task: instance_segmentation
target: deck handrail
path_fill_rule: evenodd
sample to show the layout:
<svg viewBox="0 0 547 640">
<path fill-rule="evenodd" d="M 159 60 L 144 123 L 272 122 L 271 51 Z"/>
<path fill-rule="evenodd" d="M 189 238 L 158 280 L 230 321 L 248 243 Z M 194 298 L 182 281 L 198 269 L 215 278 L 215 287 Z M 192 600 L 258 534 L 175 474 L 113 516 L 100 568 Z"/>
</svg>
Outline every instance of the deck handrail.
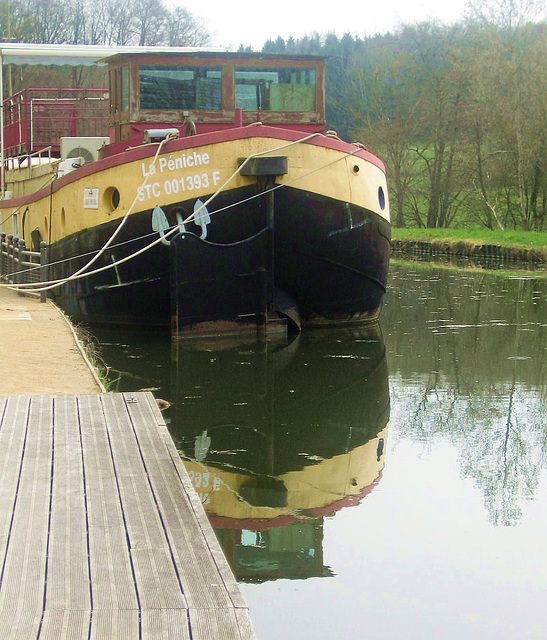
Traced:
<svg viewBox="0 0 547 640">
<path fill-rule="evenodd" d="M 0 278 L 6 283 L 15 285 L 22 284 L 39 284 L 47 281 L 48 261 L 48 252 L 47 245 L 43 240 L 40 244 L 40 251 L 27 250 L 25 240 L 3 232 L 0 235 Z M 39 297 L 41 302 L 45 302 L 47 298 L 47 291 L 33 291 L 21 289 L 19 294 Z"/>
<path fill-rule="evenodd" d="M 4 143 L 5 155 L 12 157 L 27 151 L 31 152 L 50 145 L 56 154 L 60 151 L 60 137 L 84 137 L 106 135 L 108 128 L 109 107 L 108 92 L 107 88 L 44 88 L 27 88 L 4 100 Z"/>
<path fill-rule="evenodd" d="M 33 166 L 32 161 L 32 157 L 38 157 L 38 164 L 34 166 L 40 167 L 46 163 L 43 159 L 44 155 L 47 155 L 47 163 L 51 165 L 52 157 L 52 146 L 47 146 L 47 147 L 31 152 L 21 154 L 17 156 L 5 158 L 5 167 L 6 171 L 12 170 L 16 168 L 20 169 L 26 160 L 29 171 L 29 178 L 32 177 Z"/>
</svg>

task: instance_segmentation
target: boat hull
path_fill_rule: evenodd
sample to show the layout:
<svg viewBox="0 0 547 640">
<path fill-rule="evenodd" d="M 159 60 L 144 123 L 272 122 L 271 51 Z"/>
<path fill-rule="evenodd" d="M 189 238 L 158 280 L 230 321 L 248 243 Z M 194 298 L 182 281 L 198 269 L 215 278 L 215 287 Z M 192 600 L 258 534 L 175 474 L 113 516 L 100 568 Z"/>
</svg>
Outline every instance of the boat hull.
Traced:
<svg viewBox="0 0 547 640">
<path fill-rule="evenodd" d="M 49 239 L 49 279 L 59 281 L 84 268 L 88 276 L 70 280 L 50 292 L 62 309 L 79 321 L 154 328 L 174 327 L 176 333 L 188 335 L 254 328 L 276 315 L 278 292 L 303 325 L 353 323 L 378 319 L 387 277 L 390 248 L 389 212 L 383 165 L 367 152 L 324 136 L 300 145 L 297 133 L 263 130 L 257 135 L 244 128 L 224 135 L 206 135 L 168 142 L 163 153 L 154 158 L 152 149 L 129 151 L 82 168 L 54 182 L 54 188 L 20 199 L 28 208 L 22 234 L 45 225 L 40 237 Z M 289 144 L 272 155 L 288 159 L 286 175 L 241 175 L 236 171 L 241 159 Z M 95 198 L 96 215 L 85 206 L 87 191 Z M 108 242 L 114 232 L 115 240 L 88 266 L 90 258 Z M 206 219 L 191 215 L 204 202 Z M 164 223 L 160 231 L 154 220 L 158 206 Z M 113 207 L 104 213 L 105 202 Z"/>
<path fill-rule="evenodd" d="M 252 276 L 262 267 L 273 274 L 274 287 L 288 295 L 296 305 L 303 325 L 354 323 L 378 319 L 380 312 L 387 274 L 390 245 L 388 224 L 372 212 L 355 209 L 354 216 L 364 220 L 358 227 L 346 226 L 335 231 L 320 231 L 314 221 L 325 210 L 334 211 L 341 206 L 335 202 L 328 203 L 319 197 L 287 192 L 276 201 L 273 246 L 273 270 L 268 242 L 259 253 Z M 170 247 L 161 243 L 149 249 L 140 256 L 100 273 L 68 283 L 52 292 L 53 300 L 76 320 L 117 325 L 164 328 L 170 325 L 173 317 L 170 263 Z M 240 328 L 244 323 L 238 317 L 248 315 L 245 308 L 237 309 L 237 295 L 223 285 L 235 271 L 239 256 L 246 256 L 249 250 L 247 240 L 255 235 L 255 211 L 247 211 L 247 225 L 242 225 L 242 217 L 236 213 L 240 239 L 234 238 L 232 233 L 212 233 L 215 242 L 200 240 L 198 235 L 188 231 L 193 241 L 193 250 L 182 254 L 179 287 L 185 303 L 186 331 L 219 331 L 209 323 L 220 322 L 230 330 L 236 325 L 227 323 L 231 317 Z M 51 248 L 52 269 L 49 276 L 56 280 L 65 278 L 83 266 L 87 259 L 72 256 L 90 254 L 107 241 L 117 225 L 111 223 L 99 228 L 90 229 L 56 243 Z M 150 245 L 151 211 L 132 215 L 118 241 L 93 267 L 106 267 Z M 207 294 L 204 283 L 214 283 L 215 297 L 204 314 L 199 311 Z M 188 280 L 184 265 L 189 260 L 196 278 Z M 235 246 L 229 262 L 225 261 L 223 247 Z M 220 253 L 218 261 L 213 261 L 204 251 L 212 249 Z M 232 194 L 236 202 L 245 194 Z M 303 209 L 306 204 L 303 216 L 293 214 Z M 219 259 L 225 266 L 219 271 Z"/>
</svg>

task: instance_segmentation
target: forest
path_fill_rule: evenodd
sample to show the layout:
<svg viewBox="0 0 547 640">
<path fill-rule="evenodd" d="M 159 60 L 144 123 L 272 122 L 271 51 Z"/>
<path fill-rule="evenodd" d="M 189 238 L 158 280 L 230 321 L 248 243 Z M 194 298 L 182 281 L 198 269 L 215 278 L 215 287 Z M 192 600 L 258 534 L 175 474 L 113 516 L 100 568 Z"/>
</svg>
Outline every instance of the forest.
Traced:
<svg viewBox="0 0 547 640">
<path fill-rule="evenodd" d="M 405 25 L 390 33 L 368 37 L 314 33 L 299 39 L 278 39 L 265 42 L 261 52 L 318 55 L 326 57 L 327 128 L 335 130 L 340 137 L 362 143 L 382 158 L 387 168 L 393 224 L 398 227 L 515 229 L 542 231 L 547 229 L 547 23 L 532 0 L 523 5 L 514 0 L 484 0 L 456 24 L 449 25 L 433 22 Z M 203 23 L 183 7 L 167 8 L 161 0 L 11 0 L 9 8 L 5 0 L 1 0 L 0 39 L 18 42 L 84 44 L 207 46 L 212 41 Z"/>
</svg>

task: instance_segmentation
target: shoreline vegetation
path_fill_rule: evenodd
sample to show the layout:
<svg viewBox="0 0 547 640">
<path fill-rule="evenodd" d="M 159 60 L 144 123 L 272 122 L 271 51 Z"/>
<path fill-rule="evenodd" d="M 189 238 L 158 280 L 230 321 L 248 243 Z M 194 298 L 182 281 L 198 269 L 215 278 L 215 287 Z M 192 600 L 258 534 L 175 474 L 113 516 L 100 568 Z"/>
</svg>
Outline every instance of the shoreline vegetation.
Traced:
<svg viewBox="0 0 547 640">
<path fill-rule="evenodd" d="M 532 263 L 536 266 L 547 265 L 547 232 L 491 231 L 483 229 L 436 229 L 414 228 L 392 228 L 392 252 L 399 253 L 424 256 L 429 255 L 442 255 L 454 257 L 483 258 L 491 258 L 509 262 Z"/>
</svg>

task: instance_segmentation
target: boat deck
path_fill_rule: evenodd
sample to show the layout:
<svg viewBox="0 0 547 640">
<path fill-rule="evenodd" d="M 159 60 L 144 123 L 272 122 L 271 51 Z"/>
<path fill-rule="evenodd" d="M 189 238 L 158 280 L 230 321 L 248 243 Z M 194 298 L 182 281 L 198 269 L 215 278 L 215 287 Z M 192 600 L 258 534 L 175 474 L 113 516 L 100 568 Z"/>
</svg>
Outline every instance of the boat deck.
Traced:
<svg viewBox="0 0 547 640">
<path fill-rule="evenodd" d="M 0 636 L 1 640 L 122 639 L 255 639 L 246 605 L 185 470 L 151 393 L 67 396 L 17 396 L 0 398 Z"/>
</svg>

